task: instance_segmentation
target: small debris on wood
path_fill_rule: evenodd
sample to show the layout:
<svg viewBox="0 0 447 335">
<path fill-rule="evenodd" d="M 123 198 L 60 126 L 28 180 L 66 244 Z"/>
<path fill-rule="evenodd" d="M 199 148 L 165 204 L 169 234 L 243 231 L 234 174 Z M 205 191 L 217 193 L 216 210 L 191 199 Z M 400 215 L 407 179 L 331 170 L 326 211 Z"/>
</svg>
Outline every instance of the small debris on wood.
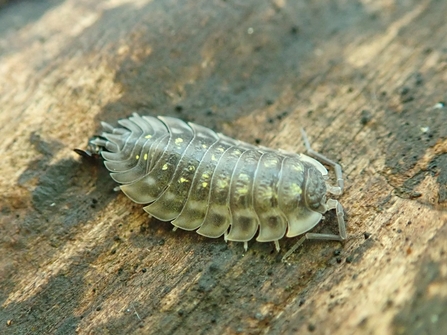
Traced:
<svg viewBox="0 0 447 335">
<path fill-rule="evenodd" d="M 313 324 L 309 324 L 308 326 L 308 330 L 311 332 L 315 331 L 316 330 L 316 326 Z"/>
<path fill-rule="evenodd" d="M 363 125 L 365 125 L 370 122 L 372 118 L 372 114 L 367 110 L 362 110 L 361 112 L 361 116 L 360 123 Z"/>
<path fill-rule="evenodd" d="M 291 27 L 290 32 L 291 34 L 296 35 L 299 31 L 299 27 L 296 25 L 295 25 Z"/>
<path fill-rule="evenodd" d="M 181 113 L 183 110 L 183 106 L 179 104 L 175 106 L 175 111 L 179 113 Z"/>
<path fill-rule="evenodd" d="M 272 99 L 267 99 L 266 101 L 266 105 L 273 105 L 274 104 L 274 100 Z"/>
</svg>

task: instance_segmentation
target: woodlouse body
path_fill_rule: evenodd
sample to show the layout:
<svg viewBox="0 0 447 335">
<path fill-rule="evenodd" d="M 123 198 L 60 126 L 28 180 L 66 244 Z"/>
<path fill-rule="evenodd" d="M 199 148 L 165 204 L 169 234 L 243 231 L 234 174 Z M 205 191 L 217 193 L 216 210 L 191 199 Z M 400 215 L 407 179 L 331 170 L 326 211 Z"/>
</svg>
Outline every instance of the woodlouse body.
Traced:
<svg viewBox="0 0 447 335">
<path fill-rule="evenodd" d="M 251 145 L 219 134 L 207 128 L 175 118 L 142 116 L 135 113 L 130 118 L 117 121 L 121 127 L 115 127 L 103 122 L 104 133 L 89 143 L 98 148 L 113 179 L 121 184 L 120 189 L 135 203 L 146 204 L 145 211 L 162 221 L 172 221 L 173 226 L 186 230 L 195 230 L 203 236 L 214 238 L 224 235 L 225 240 L 244 242 L 244 247 L 258 233 L 256 240 L 262 242 L 273 241 L 279 251 L 278 240 L 285 236 L 292 237 L 305 233 L 315 226 L 327 210 L 336 208 L 340 231 L 339 235 L 307 233 L 302 239 L 342 240 L 346 238 L 343 211 L 338 201 L 330 199 L 326 202 L 326 191 L 341 195 L 343 184 L 339 165 L 314 152 L 308 147 L 308 152 L 324 162 L 336 168 L 338 187 L 327 185 L 327 169 L 315 159 L 305 155 L 289 153 Z"/>
</svg>

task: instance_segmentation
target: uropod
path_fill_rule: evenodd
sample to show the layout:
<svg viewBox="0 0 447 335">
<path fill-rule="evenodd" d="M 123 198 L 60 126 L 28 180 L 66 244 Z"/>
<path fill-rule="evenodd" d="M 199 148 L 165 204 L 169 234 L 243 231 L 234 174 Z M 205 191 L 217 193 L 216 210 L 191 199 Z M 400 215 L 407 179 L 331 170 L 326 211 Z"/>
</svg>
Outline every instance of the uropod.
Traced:
<svg viewBox="0 0 447 335">
<path fill-rule="evenodd" d="M 273 242 L 279 252 L 279 240 L 285 236 L 289 238 L 304 234 L 295 246 L 284 258 L 307 239 L 343 241 L 347 238 L 342 206 L 337 200 L 326 198 L 326 194 L 341 195 L 343 190 L 342 172 L 340 165 L 312 150 L 306 136 L 302 131 L 308 155 L 291 153 L 257 146 L 233 139 L 197 124 L 185 122 L 177 118 L 162 116 L 156 117 L 133 114 L 130 118 L 119 120 L 117 128 L 102 121 L 103 133 L 89 141 L 90 151 L 101 155 L 111 176 L 120 186 L 125 195 L 138 204 L 146 205 L 143 209 L 152 216 L 162 221 L 171 221 L 174 229 L 195 230 L 198 234 L 211 238 L 224 237 L 225 241 L 243 242 L 246 251 L 249 241 L 255 237 L 258 242 Z M 324 213 L 332 209 L 336 211 L 339 234 L 308 233 L 320 221 Z M 328 183 L 328 172 L 321 162 L 334 168 L 337 181 L 336 187 Z"/>
</svg>

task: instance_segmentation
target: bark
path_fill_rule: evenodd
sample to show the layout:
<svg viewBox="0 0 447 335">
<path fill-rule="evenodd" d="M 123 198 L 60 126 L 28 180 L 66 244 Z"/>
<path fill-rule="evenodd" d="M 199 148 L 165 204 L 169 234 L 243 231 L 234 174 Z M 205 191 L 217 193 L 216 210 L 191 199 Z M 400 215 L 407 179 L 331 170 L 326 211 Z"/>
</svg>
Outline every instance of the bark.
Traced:
<svg viewBox="0 0 447 335">
<path fill-rule="evenodd" d="M 445 106 L 447 78 L 447 1 L 378 1 L 191 1 L 160 0 L 122 1 L 57 0 L 33 2 L 11 1 L 0 7 L 0 123 L 1 131 L 0 160 L 0 334 L 126 334 L 438 334 L 447 327 L 447 110 Z M 250 242 L 246 254 L 241 244 L 201 237 L 193 232 L 171 231 L 171 224 L 150 219 L 141 208 L 119 193 L 101 162 L 80 158 L 71 149 L 85 148 L 88 138 L 99 132 L 101 119 L 114 124 L 117 119 L 129 116 L 134 111 L 149 115 L 171 115 L 195 122 L 248 142 L 298 152 L 304 150 L 299 128 L 305 127 L 314 149 L 343 165 L 346 189 L 339 199 L 345 210 L 349 238 L 345 243 L 308 241 L 283 264 L 280 257 L 299 239 L 281 239 L 281 252 L 276 254 L 273 243 Z M 337 233 L 336 215 L 330 211 L 313 231 Z"/>
</svg>

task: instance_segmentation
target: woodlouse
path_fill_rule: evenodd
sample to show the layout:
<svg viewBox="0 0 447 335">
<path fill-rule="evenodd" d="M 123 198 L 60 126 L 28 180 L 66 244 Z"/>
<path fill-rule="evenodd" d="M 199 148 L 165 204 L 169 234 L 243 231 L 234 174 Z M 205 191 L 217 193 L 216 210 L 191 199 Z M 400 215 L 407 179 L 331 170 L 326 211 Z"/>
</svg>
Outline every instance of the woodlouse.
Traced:
<svg viewBox="0 0 447 335">
<path fill-rule="evenodd" d="M 279 252 L 278 240 L 284 237 L 294 237 L 305 233 L 296 246 L 308 239 L 334 240 L 341 241 L 346 239 L 346 231 L 342 208 L 338 201 L 333 199 L 326 200 L 326 192 L 339 196 L 343 190 L 343 179 L 340 165 L 313 151 L 303 131 L 308 155 L 290 153 L 252 145 L 233 139 L 204 127 L 175 118 L 143 116 L 134 113 L 130 118 L 118 120 L 118 128 L 102 122 L 104 133 L 89 142 L 93 151 L 101 154 L 112 178 L 121 185 L 120 189 L 134 202 L 147 205 L 143 209 L 157 219 L 172 222 L 176 229 L 193 230 L 206 237 L 217 238 L 224 235 L 225 240 L 243 242 L 246 250 L 248 241 L 258 233 L 256 240 L 262 242 L 273 242 Z M 306 233 L 320 221 L 324 212 L 335 208 L 338 220 L 339 234 Z M 337 179 L 337 186 L 328 185 L 328 171 L 319 161 L 334 167 Z"/>
</svg>

